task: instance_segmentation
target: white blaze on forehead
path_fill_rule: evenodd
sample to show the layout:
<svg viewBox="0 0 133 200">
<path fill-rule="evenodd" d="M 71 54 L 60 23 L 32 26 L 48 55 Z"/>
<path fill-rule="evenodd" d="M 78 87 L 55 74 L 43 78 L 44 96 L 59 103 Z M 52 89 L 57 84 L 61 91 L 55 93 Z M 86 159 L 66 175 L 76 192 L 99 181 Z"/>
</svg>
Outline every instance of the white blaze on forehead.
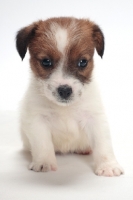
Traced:
<svg viewBox="0 0 133 200">
<path fill-rule="evenodd" d="M 56 43 L 58 50 L 62 53 L 64 53 L 64 51 L 67 45 L 68 41 L 68 34 L 67 29 L 63 28 L 59 26 L 58 26 L 55 31 L 55 35 Z"/>
</svg>

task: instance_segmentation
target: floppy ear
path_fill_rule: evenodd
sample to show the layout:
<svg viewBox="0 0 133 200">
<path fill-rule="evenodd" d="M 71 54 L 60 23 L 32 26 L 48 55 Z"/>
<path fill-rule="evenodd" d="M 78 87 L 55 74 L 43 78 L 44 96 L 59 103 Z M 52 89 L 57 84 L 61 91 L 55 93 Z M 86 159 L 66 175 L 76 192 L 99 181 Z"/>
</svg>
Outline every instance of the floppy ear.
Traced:
<svg viewBox="0 0 133 200">
<path fill-rule="evenodd" d="M 99 56 L 101 56 L 101 58 L 102 58 L 104 51 L 104 36 L 100 28 L 98 27 L 100 26 L 94 25 L 93 28 L 93 38 L 95 46 L 96 49 Z"/>
<path fill-rule="evenodd" d="M 34 36 L 35 34 L 36 24 L 32 24 L 32 25 L 26 27 L 21 29 L 22 30 L 19 30 L 16 36 L 16 47 L 19 54 L 22 59 L 23 60 L 27 51 L 27 48 L 30 41 Z"/>
</svg>

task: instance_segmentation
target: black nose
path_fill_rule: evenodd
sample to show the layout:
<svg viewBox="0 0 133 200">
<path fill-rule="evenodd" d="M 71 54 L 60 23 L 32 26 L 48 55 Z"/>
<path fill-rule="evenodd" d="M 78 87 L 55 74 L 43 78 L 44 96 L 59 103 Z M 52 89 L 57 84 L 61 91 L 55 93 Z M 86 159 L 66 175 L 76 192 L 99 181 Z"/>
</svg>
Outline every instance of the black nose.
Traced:
<svg viewBox="0 0 133 200">
<path fill-rule="evenodd" d="M 72 88 L 70 86 L 66 85 L 60 85 L 62 86 L 58 87 L 58 93 L 62 99 L 63 99 L 67 100 L 70 96 L 72 93 Z"/>
</svg>

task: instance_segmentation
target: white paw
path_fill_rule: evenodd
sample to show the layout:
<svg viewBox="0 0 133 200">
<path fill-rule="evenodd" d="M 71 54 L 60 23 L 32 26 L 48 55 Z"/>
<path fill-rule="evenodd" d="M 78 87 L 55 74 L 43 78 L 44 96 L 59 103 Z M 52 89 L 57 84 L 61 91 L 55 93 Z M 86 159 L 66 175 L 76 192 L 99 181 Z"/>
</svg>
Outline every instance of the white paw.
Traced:
<svg viewBox="0 0 133 200">
<path fill-rule="evenodd" d="M 107 177 L 119 176 L 123 174 L 124 172 L 124 171 L 120 165 L 116 162 L 110 162 L 106 163 L 102 163 L 96 168 L 95 173 L 96 175 L 101 176 L 109 176 Z"/>
<path fill-rule="evenodd" d="M 36 172 L 41 172 L 56 171 L 57 169 L 57 164 L 54 162 L 47 162 L 43 161 L 45 162 L 41 161 L 43 162 L 33 162 L 29 165 L 29 169 L 32 170 L 34 170 Z"/>
</svg>

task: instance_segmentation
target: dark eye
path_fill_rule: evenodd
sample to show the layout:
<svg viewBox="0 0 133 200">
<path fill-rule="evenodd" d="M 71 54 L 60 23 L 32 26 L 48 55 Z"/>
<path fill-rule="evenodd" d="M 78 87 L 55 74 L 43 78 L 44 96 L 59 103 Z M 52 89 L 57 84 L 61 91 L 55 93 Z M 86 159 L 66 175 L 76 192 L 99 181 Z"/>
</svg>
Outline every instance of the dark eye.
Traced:
<svg viewBox="0 0 133 200">
<path fill-rule="evenodd" d="M 52 66 L 52 61 L 50 59 L 46 58 L 41 61 L 42 66 L 47 67 L 45 68 L 50 67 Z"/>
<path fill-rule="evenodd" d="M 85 59 L 81 59 L 78 63 L 78 67 L 83 68 L 85 68 L 87 65 L 88 61 Z"/>
</svg>

